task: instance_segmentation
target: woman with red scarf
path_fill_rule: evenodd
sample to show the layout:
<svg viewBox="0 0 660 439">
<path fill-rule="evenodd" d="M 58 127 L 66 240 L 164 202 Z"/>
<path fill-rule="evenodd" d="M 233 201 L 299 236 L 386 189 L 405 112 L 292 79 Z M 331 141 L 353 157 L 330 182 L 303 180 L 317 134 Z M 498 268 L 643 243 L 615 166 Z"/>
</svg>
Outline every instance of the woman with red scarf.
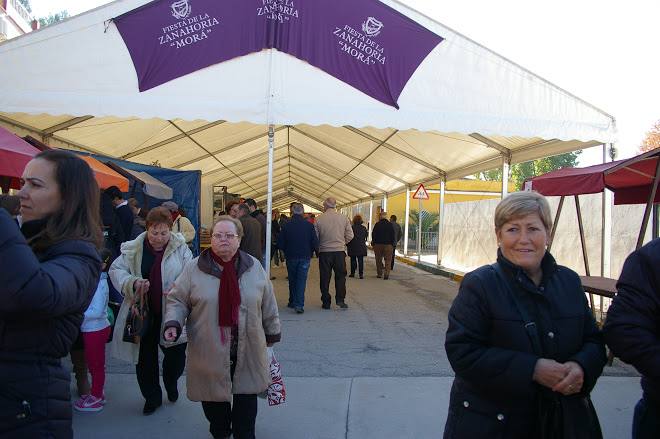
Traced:
<svg viewBox="0 0 660 439">
<path fill-rule="evenodd" d="M 186 263 L 192 260 L 192 254 L 182 236 L 177 233 L 172 233 L 172 218 L 169 211 L 163 207 L 158 207 L 149 211 L 146 220 L 147 231 L 142 233 L 134 240 L 121 244 L 121 254 L 110 267 L 109 276 L 113 284 L 125 297 L 119 312 L 113 336 L 113 350 L 116 357 L 136 364 L 136 375 L 141 392 L 145 400 L 143 415 L 149 415 L 162 405 L 162 391 L 160 386 L 158 353 L 159 345 L 164 354 L 163 365 L 163 381 L 169 401 L 174 402 L 178 399 L 177 381 L 184 371 L 186 358 L 186 337 L 181 337 L 174 343 L 164 340 L 161 335 L 163 330 L 163 316 L 166 310 L 166 295 L 177 277 L 183 270 Z M 146 302 L 149 308 L 146 332 L 135 342 L 124 340 L 123 334 L 129 312 L 138 301 Z"/>
<path fill-rule="evenodd" d="M 201 402 L 205 415 L 210 423 L 210 431 L 214 438 L 228 438 L 231 434 L 236 439 L 253 439 L 255 435 L 255 423 L 257 411 L 257 394 L 266 390 L 271 382 L 266 347 L 280 341 L 280 321 L 272 285 L 258 260 L 238 249 L 243 232 L 241 222 L 229 216 L 220 216 L 212 230 L 211 247 L 185 267 L 168 296 L 164 339 L 173 342 L 179 338 L 185 324 L 189 336 L 188 357 L 187 388 L 188 399 Z"/>
</svg>

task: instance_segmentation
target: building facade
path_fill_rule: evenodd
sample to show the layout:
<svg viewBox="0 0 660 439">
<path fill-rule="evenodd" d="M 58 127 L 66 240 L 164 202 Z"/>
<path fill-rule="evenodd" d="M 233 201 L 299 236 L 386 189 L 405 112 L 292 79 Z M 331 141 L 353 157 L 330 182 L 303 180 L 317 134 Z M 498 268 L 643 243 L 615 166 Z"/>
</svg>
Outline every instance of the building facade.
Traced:
<svg viewBox="0 0 660 439">
<path fill-rule="evenodd" d="M 0 0 L 0 42 L 22 35 L 38 28 L 38 22 L 32 18 L 26 8 L 17 0 Z"/>
</svg>

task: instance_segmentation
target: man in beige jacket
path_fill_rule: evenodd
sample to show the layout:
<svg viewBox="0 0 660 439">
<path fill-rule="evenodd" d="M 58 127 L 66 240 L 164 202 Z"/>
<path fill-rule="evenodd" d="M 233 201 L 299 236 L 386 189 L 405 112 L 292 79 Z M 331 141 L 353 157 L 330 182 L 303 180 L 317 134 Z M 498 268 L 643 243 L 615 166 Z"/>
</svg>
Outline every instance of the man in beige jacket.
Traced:
<svg viewBox="0 0 660 439">
<path fill-rule="evenodd" d="M 337 201 L 333 198 L 328 198 L 323 202 L 324 213 L 316 219 L 315 227 L 319 240 L 319 263 L 322 309 L 331 309 L 331 297 L 329 293 L 329 287 L 332 270 L 334 271 L 335 281 L 335 299 L 337 306 L 344 309 L 349 308 L 345 302 L 346 290 L 346 272 L 345 253 L 346 245 L 354 237 L 349 218 L 335 211 Z"/>
</svg>

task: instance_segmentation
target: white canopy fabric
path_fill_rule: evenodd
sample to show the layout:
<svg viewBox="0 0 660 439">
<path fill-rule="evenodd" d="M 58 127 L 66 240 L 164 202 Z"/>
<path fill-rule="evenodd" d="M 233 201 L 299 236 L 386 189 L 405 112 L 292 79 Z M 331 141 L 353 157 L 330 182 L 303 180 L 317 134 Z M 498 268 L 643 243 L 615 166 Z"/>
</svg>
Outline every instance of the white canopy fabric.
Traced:
<svg viewBox="0 0 660 439">
<path fill-rule="evenodd" d="M 211 185 L 225 184 L 230 192 L 262 200 L 267 196 L 268 124 L 275 125 L 273 191 L 274 207 L 285 206 L 295 199 L 316 207 L 324 197 L 334 196 L 341 205 L 387 193 L 395 193 L 417 183 L 457 178 L 500 166 L 503 159 L 516 163 L 614 141 L 616 131 L 613 117 L 463 36 L 394 0 L 380 0 L 446 39 L 421 64 L 399 96 L 399 111 L 370 97 L 309 64 L 275 50 L 266 50 L 202 69 L 140 94 L 136 74 L 127 49 L 110 19 L 149 2 L 145 0 L 119 0 L 66 21 L 0 44 L 0 117 L 0 123 L 21 135 L 30 134 L 51 145 L 101 153 L 142 163 L 157 162 L 166 168 L 202 170 L 203 223 L 210 222 Z"/>
</svg>

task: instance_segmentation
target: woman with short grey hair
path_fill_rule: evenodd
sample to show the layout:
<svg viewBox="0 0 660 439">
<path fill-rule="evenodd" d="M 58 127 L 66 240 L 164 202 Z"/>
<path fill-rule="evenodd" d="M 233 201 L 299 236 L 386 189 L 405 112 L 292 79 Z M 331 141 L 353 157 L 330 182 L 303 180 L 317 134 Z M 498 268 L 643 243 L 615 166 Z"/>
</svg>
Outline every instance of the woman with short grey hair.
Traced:
<svg viewBox="0 0 660 439">
<path fill-rule="evenodd" d="M 596 439 L 602 437 L 598 420 L 589 396 L 606 362 L 603 340 L 591 313 L 578 275 L 570 269 L 558 265 L 546 248 L 552 222 L 549 205 L 544 197 L 534 192 L 516 192 L 499 202 L 495 214 L 495 232 L 498 242 L 497 263 L 478 268 L 465 276 L 450 310 L 445 346 L 448 358 L 456 374 L 451 392 L 448 418 L 445 427 L 444 438 L 500 437 L 505 438 L 555 437 Z"/>
</svg>

